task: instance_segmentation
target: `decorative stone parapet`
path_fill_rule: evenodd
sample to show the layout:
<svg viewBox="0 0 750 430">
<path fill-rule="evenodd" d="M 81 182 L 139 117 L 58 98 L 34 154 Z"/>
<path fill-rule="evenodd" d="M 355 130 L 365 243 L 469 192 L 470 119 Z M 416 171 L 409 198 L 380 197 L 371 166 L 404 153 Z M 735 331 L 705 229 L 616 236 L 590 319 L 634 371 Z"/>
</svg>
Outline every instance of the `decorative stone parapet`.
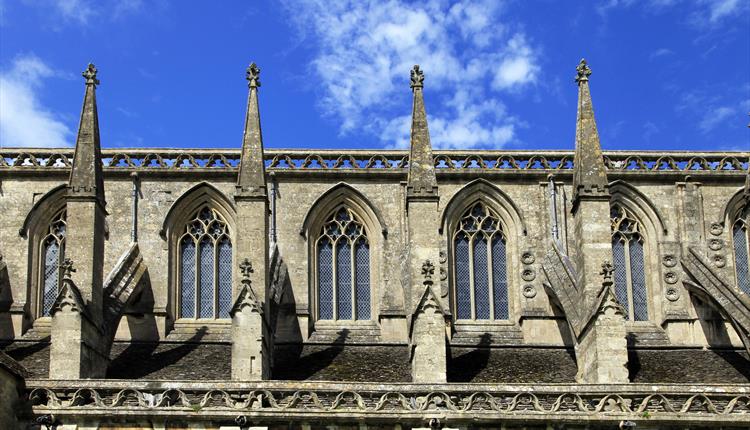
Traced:
<svg viewBox="0 0 750 430">
<path fill-rule="evenodd" d="M 332 383 L 273 381 L 252 383 L 120 381 L 105 380 L 69 381 L 28 380 L 26 392 L 34 415 L 53 414 L 61 423 L 72 423 L 79 419 L 97 420 L 103 424 L 113 417 L 135 419 L 156 416 L 194 422 L 211 420 L 233 422 L 239 416 L 245 416 L 254 423 L 324 420 L 328 423 L 351 421 L 386 420 L 423 427 L 430 418 L 437 417 L 447 427 L 490 422 L 509 422 L 542 423 L 553 420 L 570 424 L 589 423 L 616 425 L 623 420 L 633 421 L 640 427 L 678 424 L 683 427 L 693 425 L 750 425 L 750 386 L 733 385 L 573 384 L 537 385 Z"/>
<path fill-rule="evenodd" d="M 611 173 L 631 172 L 687 173 L 694 175 L 722 173 L 744 175 L 750 167 L 750 152 L 675 152 L 604 151 L 603 156 L 606 169 Z M 358 151 L 320 150 L 270 150 L 264 151 L 266 169 L 281 171 L 289 170 L 319 171 L 336 170 L 407 171 L 409 158 L 408 151 L 384 151 L 362 150 Z M 237 171 L 240 160 L 240 150 L 109 149 L 102 151 L 103 167 L 107 170 L 175 170 L 179 171 L 192 170 Z M 573 151 L 465 151 L 433 150 L 436 174 L 466 170 L 563 172 L 573 170 Z M 67 149 L 2 148 L 0 152 L 0 170 L 11 169 L 16 171 L 39 168 L 61 170 L 68 170 L 72 165 L 73 150 Z"/>
</svg>

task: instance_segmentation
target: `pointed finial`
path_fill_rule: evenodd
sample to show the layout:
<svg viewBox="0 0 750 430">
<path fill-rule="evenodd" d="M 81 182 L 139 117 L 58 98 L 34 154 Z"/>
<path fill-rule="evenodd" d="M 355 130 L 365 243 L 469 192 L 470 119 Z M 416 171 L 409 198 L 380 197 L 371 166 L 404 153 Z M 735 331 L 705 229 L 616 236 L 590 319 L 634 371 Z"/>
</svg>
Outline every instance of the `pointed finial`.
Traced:
<svg viewBox="0 0 750 430">
<path fill-rule="evenodd" d="M 414 65 L 410 73 L 411 81 L 410 87 L 413 89 L 416 88 L 423 88 L 424 74 L 419 65 Z"/>
<path fill-rule="evenodd" d="M 605 260 L 601 267 L 602 267 L 602 271 L 599 273 L 603 276 L 605 285 L 606 284 L 611 284 L 612 282 L 612 278 L 614 270 L 614 268 L 612 264 L 607 260 Z"/>
<path fill-rule="evenodd" d="M 98 72 L 97 68 L 91 63 L 89 63 L 86 69 L 82 72 L 82 76 L 86 79 L 86 85 L 91 85 L 96 86 L 100 84 L 100 82 L 96 77 Z"/>
<path fill-rule="evenodd" d="M 254 268 L 253 270 L 252 263 L 248 260 L 250 259 L 245 258 L 242 263 L 240 263 L 239 267 L 242 273 L 242 277 L 249 280 L 251 272 L 252 273 L 254 273 Z"/>
<path fill-rule="evenodd" d="M 256 63 L 252 62 L 247 69 L 246 74 L 246 78 L 249 82 L 249 88 L 257 88 L 261 86 L 259 78 L 260 70 Z"/>
<path fill-rule="evenodd" d="M 60 270 L 61 270 L 64 278 L 66 279 L 70 279 L 72 274 L 76 272 L 76 270 L 73 266 L 73 262 L 70 258 L 65 258 L 62 263 L 57 264 Z"/>
<path fill-rule="evenodd" d="M 585 59 L 581 59 L 580 62 L 576 68 L 577 75 L 574 81 L 579 84 L 582 82 L 588 81 L 590 76 L 592 72 Z"/>
<path fill-rule="evenodd" d="M 426 282 L 432 283 L 432 277 L 434 273 L 434 267 L 433 263 L 429 260 L 425 260 L 425 261 L 422 266 L 422 270 L 421 272 L 424 277 Z"/>
</svg>

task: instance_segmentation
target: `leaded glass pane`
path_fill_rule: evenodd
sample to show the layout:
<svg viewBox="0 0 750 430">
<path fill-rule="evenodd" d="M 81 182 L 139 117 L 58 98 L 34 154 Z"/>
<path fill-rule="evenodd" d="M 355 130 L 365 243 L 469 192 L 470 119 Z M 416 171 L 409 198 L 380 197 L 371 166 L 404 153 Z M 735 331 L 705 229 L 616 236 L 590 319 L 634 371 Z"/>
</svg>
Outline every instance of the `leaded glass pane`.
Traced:
<svg viewBox="0 0 750 430">
<path fill-rule="evenodd" d="M 635 321 L 648 321 L 648 307 L 647 294 L 645 282 L 643 246 L 637 239 L 631 239 L 629 246 L 630 256 L 631 275 L 633 292 L 633 315 Z"/>
<path fill-rule="evenodd" d="M 480 320 L 499 319 L 507 319 L 509 314 L 505 244 L 500 220 L 493 210 L 482 202 L 477 202 L 466 210 L 459 221 L 454 237 L 454 269 L 456 308 L 457 319 L 474 319 Z"/>
<path fill-rule="evenodd" d="M 181 243 L 181 283 L 180 287 L 181 293 L 181 317 L 186 318 L 194 318 L 195 314 L 196 282 L 195 284 L 196 276 L 195 272 L 196 264 L 195 260 L 196 254 L 196 247 L 191 237 L 184 237 Z"/>
<path fill-rule="evenodd" d="M 475 310 L 475 318 L 485 320 L 490 318 L 489 293 L 488 263 L 487 258 L 487 240 L 481 233 L 474 237 L 473 250 L 474 287 Z"/>
<path fill-rule="evenodd" d="M 470 276 L 469 272 L 470 268 L 469 259 L 469 244 L 468 237 L 462 233 L 457 236 L 455 243 L 455 251 L 456 285 L 457 319 L 471 319 L 471 309 Z"/>
<path fill-rule="evenodd" d="M 45 242 L 44 257 L 44 281 L 43 304 L 42 316 L 49 316 L 50 311 L 58 293 L 59 272 L 58 268 L 59 256 L 59 245 L 55 238 L 51 237 Z"/>
<path fill-rule="evenodd" d="M 615 293 L 618 301 L 624 308 L 626 319 L 629 314 L 629 306 L 626 262 L 625 255 L 625 246 L 618 234 L 613 239 L 612 245 L 614 273 Z"/>
<path fill-rule="evenodd" d="M 506 249 L 504 239 L 499 235 L 495 235 L 492 240 L 492 263 L 493 285 L 494 317 L 497 320 L 504 320 L 509 318 L 508 292 L 507 279 Z"/>
<path fill-rule="evenodd" d="M 232 294 L 232 248 L 230 240 L 225 237 L 218 243 L 218 305 L 219 307 L 218 318 L 229 318 L 229 314 L 232 306 L 231 298 Z"/>
<path fill-rule="evenodd" d="M 370 276 L 369 253 L 369 246 L 364 239 L 360 239 L 356 244 L 355 253 L 356 275 L 356 296 L 357 302 L 356 319 L 361 320 L 367 320 L 371 318 L 370 303 Z"/>
<path fill-rule="evenodd" d="M 737 275 L 737 280 L 738 286 L 741 290 L 750 295 L 750 264 L 748 260 L 747 227 L 742 221 L 738 221 L 735 225 L 733 231 L 733 236 L 735 255 L 735 263 Z"/>
<path fill-rule="evenodd" d="M 347 320 L 363 320 L 371 318 L 370 263 L 369 245 L 363 226 L 352 211 L 345 207 L 339 207 L 322 227 L 317 249 L 319 320 L 334 319 Z M 334 303 L 334 291 L 336 299 Z"/>
<path fill-rule="evenodd" d="M 199 309 L 199 318 L 214 318 L 214 246 L 212 241 L 205 237 L 200 243 L 200 260 Z"/>
<path fill-rule="evenodd" d="M 330 241 L 326 238 L 322 238 L 318 244 L 318 263 L 319 303 L 319 318 L 322 320 L 329 320 L 333 319 L 333 269 L 332 265 L 333 253 L 332 247 Z"/>
<path fill-rule="evenodd" d="M 351 248 L 348 240 L 343 239 L 338 242 L 336 246 L 336 281 L 337 287 L 336 291 L 338 318 L 346 320 L 352 319 L 352 295 Z"/>
</svg>

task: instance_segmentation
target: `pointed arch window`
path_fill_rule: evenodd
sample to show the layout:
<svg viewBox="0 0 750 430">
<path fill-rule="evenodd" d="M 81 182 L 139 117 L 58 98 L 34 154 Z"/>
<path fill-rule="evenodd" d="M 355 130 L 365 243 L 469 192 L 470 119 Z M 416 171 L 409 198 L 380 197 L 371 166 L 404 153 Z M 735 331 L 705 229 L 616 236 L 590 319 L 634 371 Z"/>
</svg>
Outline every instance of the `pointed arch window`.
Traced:
<svg viewBox="0 0 750 430">
<path fill-rule="evenodd" d="M 178 255 L 179 271 L 178 275 L 180 290 L 179 295 L 180 303 L 179 314 L 181 318 L 222 319 L 229 318 L 232 290 L 232 245 L 227 223 L 217 211 L 206 206 L 196 212 L 193 218 L 186 224 L 185 229 L 179 240 L 179 251 Z"/>
<path fill-rule="evenodd" d="M 316 244 L 318 295 L 318 319 L 323 320 L 371 320 L 370 267 L 370 247 L 365 228 L 352 210 L 346 207 L 336 209 L 324 224 Z"/>
<path fill-rule="evenodd" d="M 611 210 L 612 243 L 615 289 L 618 301 L 625 307 L 625 318 L 632 321 L 648 321 L 648 296 L 646 282 L 644 247 L 644 243 L 640 225 L 632 215 L 620 205 L 612 205 Z"/>
<path fill-rule="evenodd" d="M 60 273 L 60 265 L 64 258 L 64 251 L 66 231 L 66 210 L 63 209 L 56 213 L 49 225 L 45 235 L 40 242 L 41 246 L 40 252 L 41 288 L 42 291 L 40 303 L 40 316 L 50 316 L 50 311 L 59 291 L 61 278 Z"/>
<path fill-rule="evenodd" d="M 747 294 L 750 295 L 750 205 L 745 207 L 736 221 L 734 222 L 732 231 L 736 274 L 738 287 Z"/>
<path fill-rule="evenodd" d="M 480 201 L 469 207 L 461 217 L 453 237 L 453 252 L 456 319 L 461 320 L 509 320 L 506 237 L 503 231 L 500 219 L 490 207 Z"/>
</svg>

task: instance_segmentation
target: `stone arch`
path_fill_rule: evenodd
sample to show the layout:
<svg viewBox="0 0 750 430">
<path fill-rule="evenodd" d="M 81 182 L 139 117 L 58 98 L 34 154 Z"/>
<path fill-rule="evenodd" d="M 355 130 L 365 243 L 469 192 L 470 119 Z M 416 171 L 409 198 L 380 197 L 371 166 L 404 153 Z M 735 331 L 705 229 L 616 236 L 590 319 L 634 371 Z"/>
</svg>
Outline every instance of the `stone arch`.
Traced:
<svg viewBox="0 0 750 430">
<path fill-rule="evenodd" d="M 19 235 L 24 238 L 28 238 L 31 230 L 40 222 L 51 216 L 65 206 L 65 199 L 67 188 L 67 184 L 60 184 L 49 191 L 45 194 L 34 204 L 24 220 L 22 226 L 19 230 Z"/>
<path fill-rule="evenodd" d="M 60 184 L 47 192 L 34 204 L 24 220 L 22 226 L 19 230 L 19 235 L 28 240 L 28 264 L 26 298 L 27 306 L 26 310 L 31 316 L 32 321 L 38 318 L 41 313 L 41 298 L 43 286 L 43 280 L 42 241 L 53 218 L 66 208 L 65 197 L 67 193 L 67 184 Z"/>
<path fill-rule="evenodd" d="M 488 181 L 480 178 L 470 182 L 452 196 L 443 210 L 440 223 L 439 232 L 446 237 L 447 249 L 448 276 L 449 296 L 453 315 L 456 317 L 456 286 L 453 235 L 464 212 L 479 202 L 483 203 L 498 216 L 507 241 L 506 250 L 507 295 L 509 320 L 517 322 L 520 316 L 520 298 L 518 292 L 521 279 L 519 274 L 521 265 L 520 260 L 520 242 L 519 238 L 527 236 L 527 227 L 521 210 L 506 193 L 496 186 Z M 473 324 L 468 321 L 467 325 Z M 459 329 L 457 324 L 454 328 Z"/>
<path fill-rule="evenodd" d="M 308 295 L 310 314 L 316 331 L 331 325 L 341 324 L 319 319 L 319 285 L 317 263 L 317 244 L 319 235 L 326 221 L 342 207 L 348 208 L 362 224 L 366 233 L 370 248 L 369 254 L 370 282 L 370 321 L 375 322 L 379 320 L 379 305 L 382 295 L 386 290 L 381 281 L 383 277 L 383 270 L 384 248 L 387 237 L 387 227 L 381 213 L 362 192 L 348 184 L 342 182 L 335 185 L 318 197 L 305 215 L 300 230 L 300 235 L 307 240 L 309 265 L 308 276 Z"/>
<path fill-rule="evenodd" d="M 643 245 L 645 285 L 646 284 L 648 317 L 646 322 L 654 322 L 663 320 L 663 296 L 662 292 L 663 286 L 660 273 L 662 265 L 660 263 L 660 243 L 665 240 L 669 231 L 663 217 L 650 199 L 633 185 L 621 180 L 617 180 L 609 183 L 609 190 L 611 195 L 610 206 L 618 205 L 631 215 L 640 226 Z"/>
<path fill-rule="evenodd" d="M 192 187 L 186 191 L 172 204 L 165 217 L 160 232 L 161 239 L 168 240 L 173 232 L 175 227 L 181 225 L 201 206 L 208 204 L 217 209 L 229 224 L 231 230 L 233 233 L 236 219 L 236 208 L 234 204 L 224 193 L 208 182 L 202 182 Z"/>
<path fill-rule="evenodd" d="M 527 236 L 527 229 L 524 218 L 520 209 L 507 194 L 495 185 L 484 179 L 480 178 L 469 183 L 451 197 L 442 213 L 439 232 L 442 234 L 447 231 L 451 231 L 456 221 L 466 208 L 480 200 L 484 200 L 497 211 L 503 222 L 506 228 L 516 230 L 520 235 Z"/>
<path fill-rule="evenodd" d="M 747 205 L 750 204 L 750 191 L 744 187 L 742 187 L 735 192 L 725 204 L 722 213 L 722 219 L 720 220 L 726 228 L 727 226 L 730 230 L 733 224 Z"/>
<path fill-rule="evenodd" d="M 175 322 L 179 317 L 178 297 L 179 293 L 179 257 L 178 242 L 185 226 L 194 217 L 196 213 L 204 207 L 208 207 L 215 210 L 223 219 L 226 223 L 231 243 L 236 244 L 236 208 L 233 202 L 222 192 L 210 183 L 202 182 L 187 190 L 172 204 L 165 217 L 160 234 L 162 238 L 168 243 L 169 253 L 169 261 L 167 299 L 167 312 Z M 232 268 L 236 267 L 236 253 L 232 252 Z"/>
<path fill-rule="evenodd" d="M 659 211 L 647 196 L 634 186 L 622 180 L 617 180 L 609 183 L 609 189 L 611 196 L 611 204 L 620 204 L 636 216 L 654 240 L 657 240 L 668 234 L 668 229 L 663 217 Z"/>
<path fill-rule="evenodd" d="M 379 209 L 361 192 L 347 183 L 340 182 L 329 189 L 319 196 L 314 202 L 304 217 L 300 232 L 303 237 L 307 237 L 315 224 L 321 222 L 321 217 L 324 217 L 336 207 L 343 204 L 347 204 L 364 218 L 367 224 L 368 231 L 372 234 L 377 231 L 380 231 L 383 237 L 387 239 L 387 226 Z"/>
</svg>

